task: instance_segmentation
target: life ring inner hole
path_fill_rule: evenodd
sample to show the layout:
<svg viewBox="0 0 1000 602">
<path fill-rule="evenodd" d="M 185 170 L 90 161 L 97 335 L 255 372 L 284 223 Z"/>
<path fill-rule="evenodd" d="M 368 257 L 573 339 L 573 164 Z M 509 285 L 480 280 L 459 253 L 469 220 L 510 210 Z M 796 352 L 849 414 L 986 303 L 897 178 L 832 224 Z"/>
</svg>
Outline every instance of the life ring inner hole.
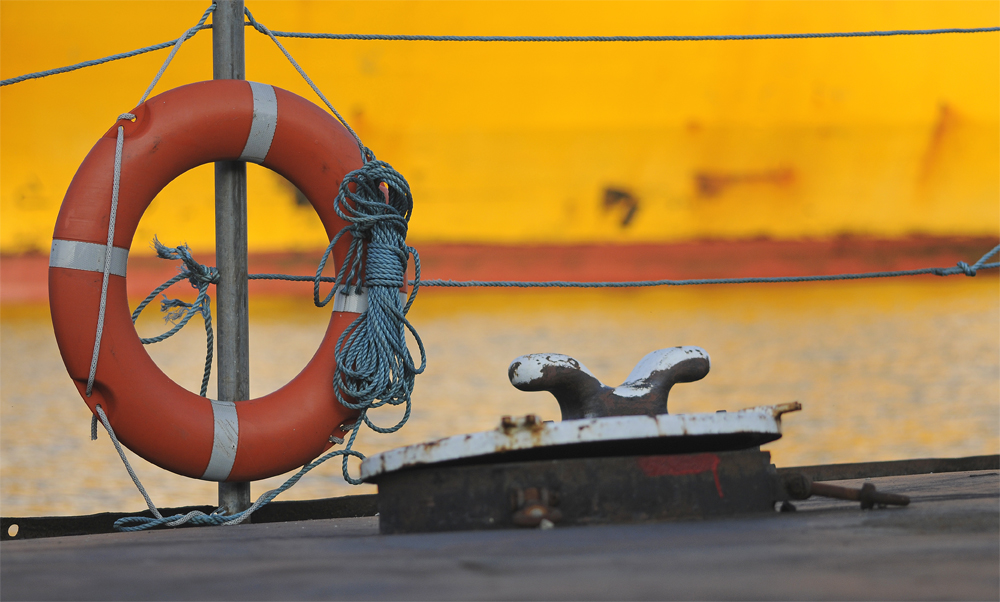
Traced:
<svg viewBox="0 0 1000 602">
<path fill-rule="evenodd" d="M 216 266 L 213 198 L 214 168 L 209 162 L 187 170 L 161 189 L 140 219 L 129 253 L 128 291 L 130 311 L 157 286 L 177 273 L 178 262 L 159 259 L 151 250 L 154 236 L 167 246 L 189 245 L 196 260 L 205 265 Z M 250 280 L 249 289 L 250 337 L 250 393 L 252 399 L 276 391 L 297 375 L 321 343 L 330 315 L 330 307 L 318 308 L 313 304 L 311 283 L 274 280 Z M 249 247 L 248 273 L 314 274 L 322 251 L 329 242 L 322 223 L 305 194 L 280 173 L 256 164 L 247 163 L 247 223 Z M 144 346 L 153 361 L 175 383 L 196 394 L 200 390 L 205 360 L 205 334 L 201 316 L 196 314 L 185 328 L 166 341 Z M 171 328 L 159 308 L 162 296 L 153 301 L 135 323 L 139 337 L 153 337 Z M 163 293 L 168 297 L 193 302 L 198 292 L 183 280 Z M 292 249 L 278 247 L 276 241 L 289 238 L 287 229 L 293 228 L 298 245 Z M 217 388 L 217 370 L 214 360 L 207 395 L 214 398 Z M 210 287 L 214 328 L 217 314 L 215 286 Z M 335 262 L 330 257 L 323 275 L 335 275 Z M 259 215 L 281 213 L 282 220 L 267 220 Z M 321 290 L 325 294 L 331 285 L 323 284 Z"/>
</svg>

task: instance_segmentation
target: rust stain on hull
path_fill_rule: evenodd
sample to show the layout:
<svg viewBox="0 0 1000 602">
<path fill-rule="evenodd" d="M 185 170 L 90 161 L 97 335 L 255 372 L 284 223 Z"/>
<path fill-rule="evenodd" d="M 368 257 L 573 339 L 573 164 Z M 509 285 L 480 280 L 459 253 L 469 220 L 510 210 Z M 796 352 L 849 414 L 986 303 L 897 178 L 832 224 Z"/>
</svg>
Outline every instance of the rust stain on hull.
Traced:
<svg viewBox="0 0 1000 602">
<path fill-rule="evenodd" d="M 622 217 L 620 219 L 620 225 L 623 229 L 631 224 L 639 208 L 639 199 L 629 190 L 623 187 L 611 186 L 607 186 L 604 190 L 602 207 L 606 213 L 616 208 L 621 208 Z"/>
<path fill-rule="evenodd" d="M 796 181 L 796 171 L 790 167 L 780 167 L 775 169 L 753 172 L 716 172 L 702 171 L 696 172 L 693 177 L 698 198 L 708 199 L 720 196 L 728 189 L 738 185 L 766 184 L 781 187 L 788 187 Z"/>
<path fill-rule="evenodd" d="M 953 137 L 953 133 L 959 125 L 960 120 L 956 111 L 947 103 L 942 103 L 939 107 L 938 116 L 931 131 L 927 147 L 922 160 L 917 182 L 922 185 L 929 181 L 935 170 L 935 166 L 941 162 L 945 152 L 947 140 Z"/>
</svg>

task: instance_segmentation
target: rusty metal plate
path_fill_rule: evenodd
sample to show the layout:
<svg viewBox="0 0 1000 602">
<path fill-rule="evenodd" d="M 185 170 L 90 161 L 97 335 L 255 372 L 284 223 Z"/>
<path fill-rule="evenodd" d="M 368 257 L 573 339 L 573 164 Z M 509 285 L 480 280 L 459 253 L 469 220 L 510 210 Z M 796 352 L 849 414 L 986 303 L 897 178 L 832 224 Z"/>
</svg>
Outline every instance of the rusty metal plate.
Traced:
<svg viewBox="0 0 1000 602">
<path fill-rule="evenodd" d="M 464 466 L 435 465 L 383 475 L 379 482 L 378 502 L 381 534 L 516 528 L 545 528 L 581 525 L 627 523 L 765 512 L 774 512 L 775 502 L 781 497 L 768 452 L 746 451 L 731 452 L 571 459 Z"/>
<path fill-rule="evenodd" d="M 361 463 L 361 479 L 378 483 L 383 475 L 420 466 L 478 464 L 571 458 L 730 451 L 755 447 L 781 437 L 781 414 L 801 409 L 801 404 L 793 403 L 758 407 L 732 412 L 643 416 L 620 416 L 551 422 L 543 422 L 536 416 L 531 415 L 514 419 L 506 416 L 496 430 L 449 437 L 431 442 L 399 448 L 371 456 Z"/>
</svg>

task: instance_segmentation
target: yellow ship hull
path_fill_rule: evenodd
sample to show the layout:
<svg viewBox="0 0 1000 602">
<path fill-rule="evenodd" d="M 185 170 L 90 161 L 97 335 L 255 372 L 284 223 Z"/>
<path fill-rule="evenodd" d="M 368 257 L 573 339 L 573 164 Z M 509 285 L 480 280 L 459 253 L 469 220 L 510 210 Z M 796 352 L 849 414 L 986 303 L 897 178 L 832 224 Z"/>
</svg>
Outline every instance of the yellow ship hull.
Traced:
<svg viewBox="0 0 1000 602">
<path fill-rule="evenodd" d="M 885 38 L 665 43 L 461 43 L 286 40 L 288 48 L 380 158 L 391 163 L 410 180 L 417 200 L 409 238 L 415 243 L 534 244 L 656 244 L 707 238 L 820 238 L 844 233 L 889 238 L 915 235 L 995 236 L 1000 222 L 1000 66 L 996 33 Z M 374 33 L 586 35 L 773 33 L 996 26 L 1000 17 L 999 2 L 362 2 L 259 2 L 250 5 L 257 19 L 276 30 Z M 0 253 L 47 252 L 53 223 L 66 187 L 89 148 L 121 112 L 131 109 L 165 57 L 164 51 L 0 89 Z M 204 2 L 129 3 L 127 20 L 116 2 L 4 2 L 0 7 L 0 53 L 4 78 L 169 40 L 196 22 Z M 311 250 L 326 244 L 319 222 L 289 184 L 270 171 L 250 167 L 249 237 L 252 252 Z M 204 250 L 214 247 L 212 168 L 206 166 L 185 174 L 161 192 L 140 225 L 132 252 L 146 253 L 152 236 Z M 312 93 L 266 37 L 247 29 L 247 75 L 312 98 Z M 186 44 L 156 90 L 211 77 L 211 32 L 203 32 Z"/>
</svg>

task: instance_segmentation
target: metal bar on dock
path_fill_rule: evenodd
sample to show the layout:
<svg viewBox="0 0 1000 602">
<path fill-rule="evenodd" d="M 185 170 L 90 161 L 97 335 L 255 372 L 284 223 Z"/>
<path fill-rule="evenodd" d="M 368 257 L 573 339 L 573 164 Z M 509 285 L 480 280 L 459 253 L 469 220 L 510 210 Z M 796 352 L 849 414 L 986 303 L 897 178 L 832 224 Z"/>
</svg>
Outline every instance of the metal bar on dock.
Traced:
<svg viewBox="0 0 1000 602">
<path fill-rule="evenodd" d="M 216 252 L 216 263 L 220 276 L 217 288 L 217 348 L 218 400 L 238 402 L 249 399 L 249 342 L 247 260 L 247 201 L 246 164 L 241 161 L 215 162 Z M 216 0 L 217 6 L 213 15 L 213 79 L 245 79 L 244 36 L 244 0 Z M 250 482 L 219 482 L 219 504 L 232 513 L 243 511 L 250 506 Z"/>
</svg>

